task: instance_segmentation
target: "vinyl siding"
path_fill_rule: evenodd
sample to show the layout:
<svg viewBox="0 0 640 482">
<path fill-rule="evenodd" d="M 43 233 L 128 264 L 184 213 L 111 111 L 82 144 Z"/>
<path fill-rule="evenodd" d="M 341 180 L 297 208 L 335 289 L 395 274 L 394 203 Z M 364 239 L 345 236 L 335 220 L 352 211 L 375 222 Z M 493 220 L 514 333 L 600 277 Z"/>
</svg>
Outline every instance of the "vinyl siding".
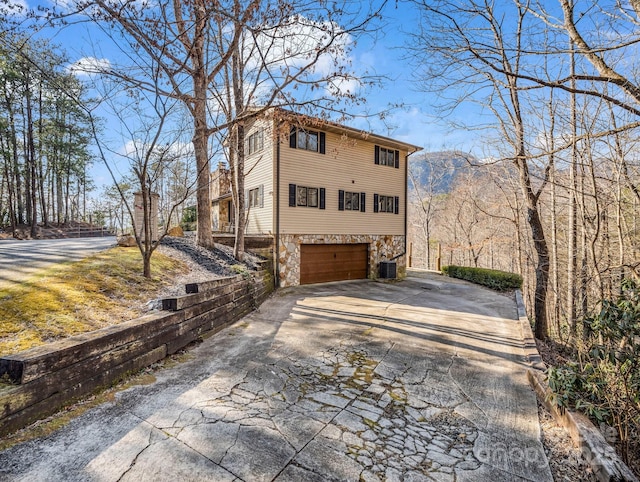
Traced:
<svg viewBox="0 0 640 482">
<path fill-rule="evenodd" d="M 258 188 L 263 184 L 263 207 L 251 207 L 249 211 L 249 218 L 246 230 L 247 234 L 266 234 L 274 232 L 273 224 L 274 202 L 275 193 L 273 185 L 274 173 L 274 147 L 272 123 L 266 120 L 259 120 L 246 129 L 246 138 L 260 128 L 264 129 L 264 145 L 263 149 L 245 158 L 245 193 L 252 189 Z M 244 201 L 248 204 L 248 199 Z"/>
<path fill-rule="evenodd" d="M 400 151 L 399 159 L 400 163 L 399 168 L 374 164 L 374 154 L 375 144 L 371 142 L 346 138 L 337 134 L 326 132 L 326 154 L 315 153 L 300 149 L 289 148 L 288 140 L 281 142 L 280 195 L 281 216 L 280 233 L 285 234 L 343 234 L 404 235 L 405 188 L 406 182 L 405 176 L 406 151 Z M 326 189 L 326 209 L 296 206 L 289 207 L 289 184 Z M 366 212 L 352 211 L 339 211 L 339 190 L 366 193 Z M 373 206 L 374 194 L 389 196 L 400 196 L 399 213 L 375 213 Z"/>
</svg>

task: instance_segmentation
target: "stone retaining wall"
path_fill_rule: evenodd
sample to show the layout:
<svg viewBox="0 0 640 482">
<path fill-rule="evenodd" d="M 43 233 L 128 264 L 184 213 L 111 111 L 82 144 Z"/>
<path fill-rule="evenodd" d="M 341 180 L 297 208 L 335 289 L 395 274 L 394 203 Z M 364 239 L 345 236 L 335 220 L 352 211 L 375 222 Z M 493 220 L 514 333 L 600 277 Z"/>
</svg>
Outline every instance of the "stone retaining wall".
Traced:
<svg viewBox="0 0 640 482">
<path fill-rule="evenodd" d="M 186 295 L 163 300 L 163 311 L 151 314 L 113 326 L 72 337 L 15 354 L 0 359 L 0 376 L 11 381 L 14 385 L 4 385 L 0 390 L 0 436 L 5 435 L 53 413 L 65 405 L 112 383 L 177 351 L 205 334 L 214 333 L 235 322 L 258 307 L 274 289 L 272 273 L 264 269 L 257 272 L 186 286 Z"/>
</svg>

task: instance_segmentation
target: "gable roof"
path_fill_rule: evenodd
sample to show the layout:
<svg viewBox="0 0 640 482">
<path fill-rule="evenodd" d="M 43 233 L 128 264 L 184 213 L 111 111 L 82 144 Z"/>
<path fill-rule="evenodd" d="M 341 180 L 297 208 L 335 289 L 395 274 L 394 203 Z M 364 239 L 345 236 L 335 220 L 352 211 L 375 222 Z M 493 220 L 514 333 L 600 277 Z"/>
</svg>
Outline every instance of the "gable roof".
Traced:
<svg viewBox="0 0 640 482">
<path fill-rule="evenodd" d="M 267 110 L 269 116 L 285 122 L 289 125 L 296 125 L 320 130 L 341 135 L 346 135 L 354 139 L 358 139 L 382 145 L 382 146 L 407 151 L 409 155 L 414 153 L 423 149 L 422 147 L 402 141 L 370 132 L 340 124 L 326 119 L 304 115 L 278 107 L 274 107 Z"/>
</svg>

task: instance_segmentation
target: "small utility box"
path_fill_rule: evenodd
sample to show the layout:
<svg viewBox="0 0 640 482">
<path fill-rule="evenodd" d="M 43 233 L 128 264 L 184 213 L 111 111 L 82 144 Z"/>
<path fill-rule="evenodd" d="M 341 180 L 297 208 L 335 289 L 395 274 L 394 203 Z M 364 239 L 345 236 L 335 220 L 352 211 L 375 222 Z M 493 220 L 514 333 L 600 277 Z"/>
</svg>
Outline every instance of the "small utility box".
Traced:
<svg viewBox="0 0 640 482">
<path fill-rule="evenodd" d="M 379 267 L 379 277 L 383 279 L 395 279 L 397 276 L 397 266 L 396 261 L 381 261 Z"/>
</svg>

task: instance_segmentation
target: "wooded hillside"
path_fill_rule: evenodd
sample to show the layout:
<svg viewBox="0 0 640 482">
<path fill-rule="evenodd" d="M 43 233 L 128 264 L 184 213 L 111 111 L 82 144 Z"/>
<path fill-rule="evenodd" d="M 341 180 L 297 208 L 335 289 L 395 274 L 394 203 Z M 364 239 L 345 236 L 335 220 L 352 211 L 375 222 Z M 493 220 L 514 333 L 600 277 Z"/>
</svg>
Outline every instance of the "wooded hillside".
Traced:
<svg viewBox="0 0 640 482">
<path fill-rule="evenodd" d="M 89 121 L 79 101 L 85 101 L 82 85 L 75 76 L 64 70 L 65 58 L 47 42 L 29 40 L 25 37 L 5 35 L 0 52 L 0 226 L 31 225 L 34 236 L 38 222 L 46 225 L 53 223 L 60 224 L 83 219 L 86 213 L 86 195 L 93 183 L 86 175 L 91 161 L 89 150 Z"/>
<path fill-rule="evenodd" d="M 569 167 L 561 164 L 553 167 L 549 175 L 551 180 L 542 193 L 540 203 L 544 228 L 549 237 L 551 257 L 548 313 L 553 336 L 565 340 L 569 332 L 579 330 L 575 322 L 594 310 L 602 299 L 612 297 L 619 293 L 622 279 L 640 273 L 640 165 L 629 158 L 601 155 L 592 150 L 590 157 L 581 158 L 573 180 Z M 535 253 L 527 230 L 526 215 L 515 169 L 507 164 L 480 163 L 477 159 L 454 152 L 437 152 L 418 155 L 410 161 L 409 241 L 413 244 L 412 263 L 414 267 L 436 269 L 437 244 L 441 244 L 442 265 L 478 266 L 521 273 L 524 277 L 525 295 L 531 304 L 535 279 Z M 571 225 L 572 193 L 575 193 L 575 225 Z M 570 266 L 570 259 L 575 259 L 575 268 Z"/>
</svg>

